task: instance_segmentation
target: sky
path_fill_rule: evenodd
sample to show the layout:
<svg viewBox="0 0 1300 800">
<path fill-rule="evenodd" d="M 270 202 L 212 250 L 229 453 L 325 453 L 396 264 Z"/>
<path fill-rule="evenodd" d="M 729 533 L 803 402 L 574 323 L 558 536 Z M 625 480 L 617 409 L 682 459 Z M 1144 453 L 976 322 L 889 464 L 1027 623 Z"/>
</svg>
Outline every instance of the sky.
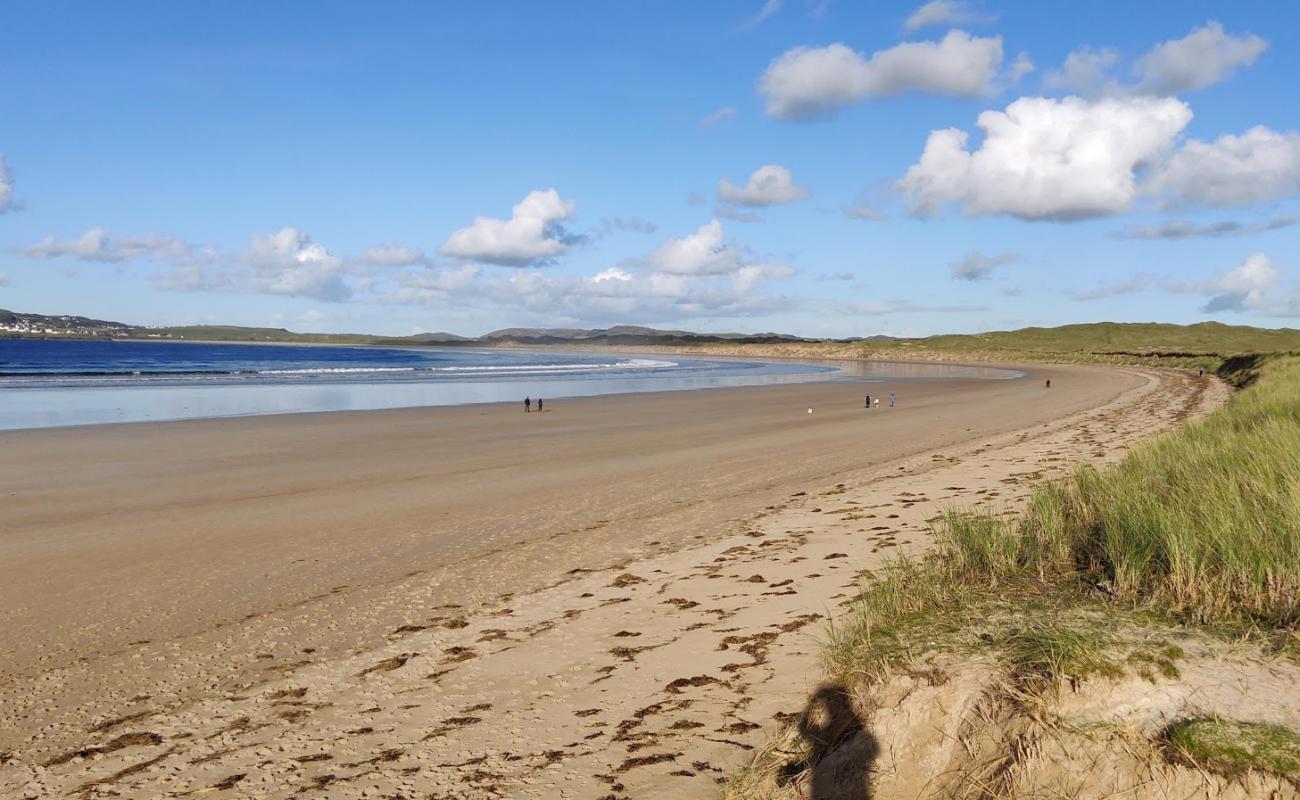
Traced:
<svg viewBox="0 0 1300 800">
<path fill-rule="evenodd" d="M 0 308 L 156 325 L 218 323 L 396 335 L 442 330 L 472 336 L 507 326 L 594 327 L 627 324 L 705 331 L 783 332 L 818 337 L 922 335 L 1109 320 L 1300 326 L 1300 5 L 1274 2 L 1206 3 L 776 0 L 697 2 L 40 2 L 0 3 Z"/>
</svg>

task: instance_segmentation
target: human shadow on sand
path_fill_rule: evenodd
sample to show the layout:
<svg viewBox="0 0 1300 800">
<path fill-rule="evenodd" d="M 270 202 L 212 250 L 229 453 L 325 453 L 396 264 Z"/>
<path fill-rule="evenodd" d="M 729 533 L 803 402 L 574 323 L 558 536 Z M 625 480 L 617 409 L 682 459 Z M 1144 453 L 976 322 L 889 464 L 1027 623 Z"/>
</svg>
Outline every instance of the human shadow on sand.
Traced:
<svg viewBox="0 0 1300 800">
<path fill-rule="evenodd" d="M 788 783 L 807 773 L 808 797 L 812 800 L 864 800 L 871 796 L 870 771 L 878 753 L 878 743 L 854 708 L 847 689 L 840 685 L 823 685 L 812 695 L 800 718 L 798 728 L 800 737 L 809 746 L 808 757 L 787 763 L 781 771 L 781 782 Z"/>
</svg>

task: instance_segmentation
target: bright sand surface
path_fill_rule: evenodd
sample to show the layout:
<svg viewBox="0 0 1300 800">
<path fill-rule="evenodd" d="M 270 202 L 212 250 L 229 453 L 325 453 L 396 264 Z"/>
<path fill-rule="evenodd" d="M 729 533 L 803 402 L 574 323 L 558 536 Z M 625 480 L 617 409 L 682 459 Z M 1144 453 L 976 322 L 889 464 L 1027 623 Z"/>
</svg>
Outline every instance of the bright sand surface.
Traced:
<svg viewBox="0 0 1300 800">
<path fill-rule="evenodd" d="M 0 631 L 0 794 L 160 797 L 209 788 L 231 797 L 287 797 L 302 789 L 323 796 L 603 796 L 643 782 L 630 796 L 707 796 L 718 770 L 733 766 L 773 714 L 745 711 L 757 703 L 781 711 L 816 678 L 810 638 L 779 654 L 767 628 L 790 635 L 827 613 L 857 570 L 879 560 L 882 546 L 921 547 L 934 502 L 965 503 L 1000 495 L 1074 461 L 1114 458 L 1130 442 L 1217 403 L 1223 393 L 1214 382 L 1126 369 L 1033 366 L 1026 379 L 819 383 L 553 401 L 542 415 L 508 405 L 300 415 L 0 433 Z M 893 504 L 908 493 L 927 501 L 878 527 L 855 521 L 839 533 L 820 506 Z M 635 729 L 670 706 L 702 714 L 674 731 L 705 733 L 690 742 L 648 740 Z M 753 689 L 778 656 L 794 660 L 775 691 Z M 862 409 L 865 392 L 900 395 L 899 408 Z M 683 692 L 723 692 L 727 697 L 682 704 Z M 744 547 L 766 537 L 785 543 L 766 552 Z M 805 546 L 835 551 L 790 555 Z M 667 689 L 674 679 L 709 678 Z"/>
</svg>

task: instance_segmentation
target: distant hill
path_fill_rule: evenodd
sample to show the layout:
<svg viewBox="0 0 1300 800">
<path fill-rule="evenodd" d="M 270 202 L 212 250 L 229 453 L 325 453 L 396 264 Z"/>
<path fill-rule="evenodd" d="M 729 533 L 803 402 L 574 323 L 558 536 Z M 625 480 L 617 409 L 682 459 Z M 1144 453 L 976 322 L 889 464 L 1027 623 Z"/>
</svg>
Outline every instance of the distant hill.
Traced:
<svg viewBox="0 0 1300 800">
<path fill-rule="evenodd" d="M 1115 323 L 1107 322 L 913 338 L 896 338 L 880 335 L 839 339 L 813 339 L 778 333 L 702 333 L 627 325 L 604 328 L 505 328 L 475 338 L 444 332 L 427 332 L 404 337 L 387 337 L 365 334 L 301 333 L 280 328 L 205 325 L 154 328 L 68 315 L 52 316 L 0 310 L 0 337 L 136 338 L 140 339 L 410 346 L 505 346 L 660 347 L 734 354 L 842 357 L 1036 360 L 1164 363 L 1191 366 L 1213 363 L 1239 353 L 1300 352 L 1300 329 L 1269 329 L 1204 322 L 1186 326 L 1161 323 Z"/>
<path fill-rule="evenodd" d="M 46 315 L 16 312 L 0 309 L 0 337 L 36 337 L 52 335 L 91 337 L 123 335 L 133 327 L 122 323 L 69 315 Z"/>
<path fill-rule="evenodd" d="M 1300 330 L 1288 328 L 1274 329 L 1227 325 L 1210 321 L 1185 326 L 1162 323 L 1088 323 L 1047 328 L 1039 327 L 965 335 L 941 335 L 922 338 L 872 342 L 873 349 L 930 350 L 958 353 L 972 351 L 1002 351 L 1047 354 L 1087 353 L 1092 355 L 1141 356 L 1226 355 L 1249 352 L 1274 352 L 1300 350 Z"/>
</svg>

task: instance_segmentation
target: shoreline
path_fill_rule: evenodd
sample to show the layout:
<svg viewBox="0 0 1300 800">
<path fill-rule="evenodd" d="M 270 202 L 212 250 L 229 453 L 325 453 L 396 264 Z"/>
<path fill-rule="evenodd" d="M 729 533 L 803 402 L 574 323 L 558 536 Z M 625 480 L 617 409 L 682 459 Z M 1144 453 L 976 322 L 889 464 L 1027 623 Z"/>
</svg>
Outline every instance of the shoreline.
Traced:
<svg viewBox="0 0 1300 800">
<path fill-rule="evenodd" d="M 448 377 L 441 380 L 317 380 L 302 382 L 265 380 L 170 383 L 113 383 L 59 386 L 19 386 L 0 389 L 0 393 L 17 392 L 17 397 L 30 399 L 37 392 L 54 400 L 61 396 L 86 404 L 63 412 L 70 418 L 104 416 L 110 407 L 123 416 L 122 407 L 114 405 L 140 392 L 153 391 L 153 396 L 135 396 L 135 411 L 126 411 L 127 418 L 67 422 L 39 420 L 32 409 L 11 411 L 20 418 L 25 412 L 31 419 L 27 424 L 1 427 L 0 432 L 57 428 L 86 428 L 104 425 L 322 413 L 507 404 L 515 402 L 492 396 L 514 388 L 521 396 L 538 393 L 558 401 L 587 397 L 658 394 L 667 392 L 799 384 L 828 381 L 943 380 L 974 378 L 991 380 L 1024 378 L 1024 370 L 1005 364 L 904 362 L 864 359 L 707 356 L 698 354 L 675 354 L 672 369 L 693 361 L 748 364 L 769 374 L 739 375 L 706 372 L 682 375 L 621 375 L 613 370 L 587 378 L 552 377 L 543 372 L 526 378 L 512 377 L 494 380 Z M 206 404 L 213 413 L 175 412 L 173 396 L 181 390 L 189 390 L 196 406 Z M 662 360 L 666 354 L 630 351 L 617 356 Z M 590 358 L 611 357 L 607 352 L 588 350 L 561 350 Z M 804 372 L 779 373 L 770 371 L 778 367 L 806 367 Z M 511 352 L 538 352 L 547 348 L 497 348 Z M 286 402 L 299 404 L 292 410 L 279 410 Z"/>
</svg>

